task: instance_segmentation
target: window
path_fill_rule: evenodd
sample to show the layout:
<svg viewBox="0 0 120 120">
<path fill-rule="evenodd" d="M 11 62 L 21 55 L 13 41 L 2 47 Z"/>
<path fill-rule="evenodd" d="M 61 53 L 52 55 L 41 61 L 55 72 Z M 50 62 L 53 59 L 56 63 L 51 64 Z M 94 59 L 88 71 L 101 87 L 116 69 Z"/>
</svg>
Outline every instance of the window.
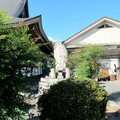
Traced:
<svg viewBox="0 0 120 120">
<path fill-rule="evenodd" d="M 100 61 L 101 64 L 103 69 L 109 69 L 110 67 L 109 59 L 104 59 Z"/>
</svg>

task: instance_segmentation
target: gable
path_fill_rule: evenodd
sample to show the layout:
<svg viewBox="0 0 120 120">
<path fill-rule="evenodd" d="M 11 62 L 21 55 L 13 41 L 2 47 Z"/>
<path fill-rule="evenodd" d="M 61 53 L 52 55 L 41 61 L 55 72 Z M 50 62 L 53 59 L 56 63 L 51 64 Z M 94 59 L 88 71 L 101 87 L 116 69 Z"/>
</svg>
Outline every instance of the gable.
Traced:
<svg viewBox="0 0 120 120">
<path fill-rule="evenodd" d="M 106 23 L 105 23 L 101 25 L 96 29 L 108 28 L 112 27 L 114 27 Z"/>
<path fill-rule="evenodd" d="M 93 24 L 80 31 L 81 32 L 77 33 L 69 38 L 68 37 L 67 41 L 64 41 L 63 44 L 68 48 L 76 47 L 76 45 L 81 43 L 90 44 L 120 44 L 120 22 L 115 21 L 107 19 L 103 19 L 97 22 L 94 23 L 96 24 Z"/>
</svg>

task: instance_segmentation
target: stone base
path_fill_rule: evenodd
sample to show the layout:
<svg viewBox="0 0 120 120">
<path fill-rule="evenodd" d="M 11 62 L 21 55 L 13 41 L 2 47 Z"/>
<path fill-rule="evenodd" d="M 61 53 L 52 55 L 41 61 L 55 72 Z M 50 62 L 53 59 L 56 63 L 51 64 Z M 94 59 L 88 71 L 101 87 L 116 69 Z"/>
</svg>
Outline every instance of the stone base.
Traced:
<svg viewBox="0 0 120 120">
<path fill-rule="evenodd" d="M 61 78 L 57 79 L 45 78 L 41 78 L 39 84 L 38 94 L 39 96 L 43 94 L 43 92 L 47 92 L 47 91 L 50 87 L 51 85 L 56 84 L 60 81 L 64 80 L 66 79 Z"/>
<path fill-rule="evenodd" d="M 58 74 L 57 78 L 59 79 L 63 79 L 63 72 L 58 72 Z"/>
</svg>

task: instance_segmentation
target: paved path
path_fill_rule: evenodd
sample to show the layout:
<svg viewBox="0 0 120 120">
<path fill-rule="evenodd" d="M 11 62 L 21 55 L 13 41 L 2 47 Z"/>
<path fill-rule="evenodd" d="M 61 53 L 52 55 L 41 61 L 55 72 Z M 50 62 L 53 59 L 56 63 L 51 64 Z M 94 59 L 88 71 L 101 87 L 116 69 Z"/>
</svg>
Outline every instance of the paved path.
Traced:
<svg viewBox="0 0 120 120">
<path fill-rule="evenodd" d="M 99 84 L 104 87 L 104 88 L 107 92 L 109 97 L 109 99 L 113 100 L 119 104 L 120 107 L 120 81 L 102 81 L 97 83 Z"/>
<path fill-rule="evenodd" d="M 97 83 L 99 84 L 104 87 L 104 88 L 108 94 L 108 96 L 109 100 L 110 100 L 114 101 L 117 105 L 117 107 L 112 107 L 114 108 L 110 107 L 113 109 L 117 109 L 115 110 L 120 109 L 120 81 L 102 81 Z M 108 119 L 105 120 L 120 120 L 120 113 L 112 112 L 114 113 L 108 113 Z"/>
<path fill-rule="evenodd" d="M 97 83 L 99 84 L 105 88 L 105 90 L 109 93 L 107 94 L 120 93 L 120 81 L 102 81 Z"/>
</svg>

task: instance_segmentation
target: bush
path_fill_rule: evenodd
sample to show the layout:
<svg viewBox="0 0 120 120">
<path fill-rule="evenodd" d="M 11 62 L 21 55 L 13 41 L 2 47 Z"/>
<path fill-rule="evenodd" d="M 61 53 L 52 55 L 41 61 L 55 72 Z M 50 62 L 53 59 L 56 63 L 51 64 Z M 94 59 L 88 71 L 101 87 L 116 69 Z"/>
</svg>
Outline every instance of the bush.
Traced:
<svg viewBox="0 0 120 120">
<path fill-rule="evenodd" d="M 105 91 L 103 87 L 99 85 L 92 79 L 87 79 L 87 78 L 83 80 L 81 79 L 82 80 L 75 78 L 69 78 L 69 79 L 62 81 L 57 84 L 54 84 L 54 85 L 50 87 L 50 89 L 39 98 L 38 103 L 38 109 L 41 114 L 40 119 L 42 120 L 46 120 L 44 119 L 49 118 L 53 120 L 100 120 L 104 118 L 106 114 L 105 115 L 106 109 L 106 105 L 108 100 L 106 91 Z"/>
</svg>

